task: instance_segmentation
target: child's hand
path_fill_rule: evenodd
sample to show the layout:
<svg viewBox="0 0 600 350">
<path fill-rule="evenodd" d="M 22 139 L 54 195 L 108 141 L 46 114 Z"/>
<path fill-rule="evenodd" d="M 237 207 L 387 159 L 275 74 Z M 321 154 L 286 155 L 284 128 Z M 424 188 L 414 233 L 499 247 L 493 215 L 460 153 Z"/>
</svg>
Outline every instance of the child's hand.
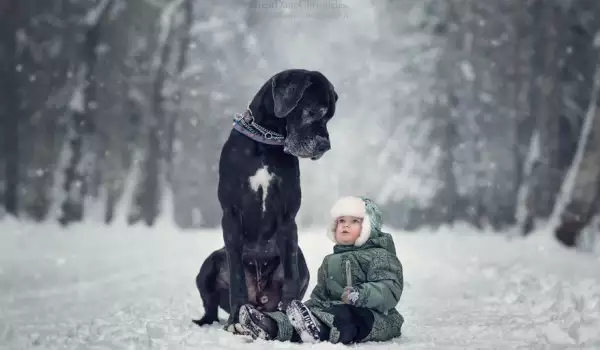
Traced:
<svg viewBox="0 0 600 350">
<path fill-rule="evenodd" d="M 359 295 L 359 293 L 357 289 L 353 287 L 345 287 L 344 292 L 341 297 L 341 299 L 345 304 L 354 305 L 355 305 L 358 299 Z"/>
</svg>

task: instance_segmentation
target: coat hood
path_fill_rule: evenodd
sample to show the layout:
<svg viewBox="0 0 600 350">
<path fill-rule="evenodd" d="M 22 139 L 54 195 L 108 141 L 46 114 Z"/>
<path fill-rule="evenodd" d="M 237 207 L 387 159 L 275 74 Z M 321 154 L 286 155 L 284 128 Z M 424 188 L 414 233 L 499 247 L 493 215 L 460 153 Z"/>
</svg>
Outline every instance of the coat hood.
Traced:
<svg viewBox="0 0 600 350">
<path fill-rule="evenodd" d="M 327 233 L 330 239 L 336 243 L 335 238 L 336 220 L 341 216 L 351 216 L 363 218 L 362 229 L 360 234 L 354 245 L 356 247 L 361 247 L 368 242 L 370 247 L 371 245 L 379 246 L 387 250 L 391 250 L 395 255 L 395 249 L 391 235 L 382 232 L 381 229 L 383 223 L 381 213 L 379 209 L 371 199 L 361 196 L 347 196 L 339 199 L 332 207 L 330 211 L 331 219 L 331 223 L 328 229 Z"/>
</svg>

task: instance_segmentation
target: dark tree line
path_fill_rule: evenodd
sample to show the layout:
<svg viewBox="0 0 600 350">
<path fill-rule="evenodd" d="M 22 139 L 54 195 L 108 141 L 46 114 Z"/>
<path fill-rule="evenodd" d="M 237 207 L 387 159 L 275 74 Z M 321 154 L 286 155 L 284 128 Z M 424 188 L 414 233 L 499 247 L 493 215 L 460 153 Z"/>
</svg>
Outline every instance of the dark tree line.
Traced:
<svg viewBox="0 0 600 350">
<path fill-rule="evenodd" d="M 268 64 L 282 48 L 268 42 L 274 26 L 268 13 L 258 11 L 257 1 L 193 1 L 33 0 L 1 0 L 0 5 L 0 199 L 5 213 L 31 221 L 55 220 L 65 225 L 92 217 L 104 223 L 153 224 L 162 218 L 172 219 L 181 227 L 218 227 L 221 215 L 216 197 L 218 153 L 229 130 L 229 118 L 243 107 L 264 79 L 275 72 Z M 368 181 L 367 194 L 379 199 L 390 224 L 406 230 L 465 221 L 478 228 L 501 230 L 517 226 L 523 235 L 550 221 L 559 240 L 572 247 L 598 214 L 600 170 L 599 124 L 597 111 L 600 4 L 596 1 L 525 0 L 521 1 L 432 0 L 428 1 L 389 1 L 376 4 L 379 40 L 356 42 L 376 60 L 395 63 L 383 80 L 361 69 L 347 67 L 349 82 L 337 86 L 351 90 L 375 79 L 389 88 L 385 99 L 389 112 L 373 119 L 385 136 L 363 147 L 373 166 L 383 166 L 380 176 Z M 420 179 L 430 194 L 426 201 L 417 195 L 397 195 L 407 172 Z M 341 187 L 350 188 L 366 178 L 358 175 Z"/>
<path fill-rule="evenodd" d="M 107 224 L 112 221 L 125 188 L 124 178 L 135 166 L 141 167 L 140 179 L 134 179 L 131 209 L 124 209 L 131 223 L 142 219 L 151 225 L 158 214 L 157 202 L 161 188 L 168 179 L 165 175 L 172 157 L 178 98 L 176 91 L 164 92 L 170 84 L 174 84 L 186 65 L 191 31 L 192 1 L 165 2 L 164 6 L 143 1 L 131 1 L 126 4 L 112 0 L 92 1 L 50 1 L 44 2 L 7 0 L 2 3 L 2 95 L 3 165 L 2 198 L 7 213 L 40 221 L 51 217 L 64 224 L 80 221 L 95 210 Z M 141 164 L 134 164 L 135 155 L 142 154 Z"/>
<path fill-rule="evenodd" d="M 600 4 L 593 1 L 569 2 L 546 0 L 480 2 L 468 0 L 452 0 L 443 2 L 431 1 L 424 5 L 424 17 L 419 27 L 434 37 L 429 51 L 436 50 L 436 59 L 429 73 L 437 78 L 427 97 L 428 112 L 422 119 L 433 124 L 427 140 L 440 150 L 437 165 L 438 191 L 429 205 L 412 207 L 407 225 L 412 228 L 429 225 L 466 221 L 479 228 L 489 227 L 500 230 L 517 225 L 525 235 L 546 221 L 554 225 L 556 237 L 566 245 L 573 246 L 582 231 L 598 213 L 600 170 L 600 154 L 595 141 L 600 130 L 594 123 L 597 100 L 596 95 Z M 393 13 L 407 4 L 391 2 L 387 10 Z M 401 22 L 395 22 L 395 27 L 404 26 Z"/>
</svg>

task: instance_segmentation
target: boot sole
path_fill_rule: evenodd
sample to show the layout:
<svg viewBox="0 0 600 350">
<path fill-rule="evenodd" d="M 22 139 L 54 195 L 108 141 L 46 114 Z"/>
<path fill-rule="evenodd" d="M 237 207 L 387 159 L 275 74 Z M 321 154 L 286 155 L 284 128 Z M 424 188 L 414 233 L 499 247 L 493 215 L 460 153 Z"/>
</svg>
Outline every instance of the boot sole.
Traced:
<svg viewBox="0 0 600 350">
<path fill-rule="evenodd" d="M 319 334 L 319 329 L 317 326 L 317 322 L 308 308 L 298 301 L 293 301 L 286 311 L 286 313 L 290 322 L 296 331 L 300 336 L 303 342 L 310 343 L 315 343 L 320 341 Z"/>
<path fill-rule="evenodd" d="M 258 324 L 253 320 L 252 315 L 252 310 L 248 307 L 244 305 L 240 308 L 239 317 L 240 323 L 250 334 L 253 339 L 260 338 L 266 340 L 271 340 L 270 335 Z"/>
</svg>

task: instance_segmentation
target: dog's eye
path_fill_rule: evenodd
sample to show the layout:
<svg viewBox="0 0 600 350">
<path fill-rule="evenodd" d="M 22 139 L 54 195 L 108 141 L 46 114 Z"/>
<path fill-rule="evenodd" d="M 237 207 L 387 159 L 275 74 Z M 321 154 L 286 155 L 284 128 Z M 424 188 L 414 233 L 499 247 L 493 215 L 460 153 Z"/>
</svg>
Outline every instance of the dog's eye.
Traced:
<svg viewBox="0 0 600 350">
<path fill-rule="evenodd" d="M 310 124 L 314 122 L 319 122 L 325 124 L 327 121 L 325 117 L 328 111 L 328 107 L 309 106 L 311 105 L 305 107 L 302 111 L 302 123 L 306 124 Z"/>
</svg>

